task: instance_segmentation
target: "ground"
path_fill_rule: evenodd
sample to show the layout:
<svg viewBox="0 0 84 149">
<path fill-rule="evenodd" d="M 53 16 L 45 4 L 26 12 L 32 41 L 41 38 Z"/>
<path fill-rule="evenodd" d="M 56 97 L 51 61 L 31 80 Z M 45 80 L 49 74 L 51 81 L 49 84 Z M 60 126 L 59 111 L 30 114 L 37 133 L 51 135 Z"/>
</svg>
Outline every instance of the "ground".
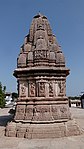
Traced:
<svg viewBox="0 0 84 149">
<path fill-rule="evenodd" d="M 74 148 L 79 149 L 84 149 L 84 133 L 78 136 L 74 136 L 61 138 L 51 139 L 35 139 L 29 140 L 24 138 L 20 138 L 8 137 L 4 136 L 5 128 L 6 125 L 8 121 L 10 121 L 12 117 L 12 115 L 10 115 L 9 110 L 11 109 L 7 108 L 3 108 L 5 109 L 0 109 L 0 149 L 76 149 Z M 75 118 L 75 119 L 82 130 L 84 130 L 84 109 L 83 109 L 74 107 L 70 109 L 72 114 L 73 118 Z"/>
</svg>

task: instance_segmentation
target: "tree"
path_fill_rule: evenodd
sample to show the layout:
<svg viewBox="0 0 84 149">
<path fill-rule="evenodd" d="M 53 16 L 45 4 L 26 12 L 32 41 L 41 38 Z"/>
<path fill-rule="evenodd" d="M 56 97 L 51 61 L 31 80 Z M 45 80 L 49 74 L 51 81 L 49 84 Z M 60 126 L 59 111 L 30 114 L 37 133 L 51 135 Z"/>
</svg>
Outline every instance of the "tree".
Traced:
<svg viewBox="0 0 84 149">
<path fill-rule="evenodd" d="M 4 86 L 2 87 L 1 81 L 0 83 L 0 108 L 6 107 L 5 106 L 5 96 L 6 86 Z"/>
</svg>

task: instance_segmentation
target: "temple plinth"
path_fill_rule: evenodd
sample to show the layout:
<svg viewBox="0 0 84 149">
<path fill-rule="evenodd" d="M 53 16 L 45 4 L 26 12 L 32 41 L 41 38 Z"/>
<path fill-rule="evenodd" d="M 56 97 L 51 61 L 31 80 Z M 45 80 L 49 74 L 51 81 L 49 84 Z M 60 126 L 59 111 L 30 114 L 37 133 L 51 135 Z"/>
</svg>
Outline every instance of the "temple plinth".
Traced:
<svg viewBox="0 0 84 149">
<path fill-rule="evenodd" d="M 37 14 L 33 19 L 30 27 L 29 34 L 25 37 L 24 42 L 25 43 L 21 46 L 20 53 L 17 60 L 17 69 L 15 69 L 14 74 L 14 75 L 17 79 L 18 85 L 18 93 L 19 97 L 18 97 L 14 121 L 9 123 L 6 128 L 6 135 L 9 136 L 24 137 L 29 139 L 34 138 L 51 138 L 67 136 L 80 134 L 80 132 L 79 128 L 75 122 L 71 119 L 71 115 L 70 113 L 68 99 L 66 96 L 66 78 L 69 74 L 69 69 L 66 68 L 65 63 L 65 58 L 61 49 L 56 39 L 55 35 L 53 35 L 50 25 L 46 17 L 40 14 Z"/>
</svg>

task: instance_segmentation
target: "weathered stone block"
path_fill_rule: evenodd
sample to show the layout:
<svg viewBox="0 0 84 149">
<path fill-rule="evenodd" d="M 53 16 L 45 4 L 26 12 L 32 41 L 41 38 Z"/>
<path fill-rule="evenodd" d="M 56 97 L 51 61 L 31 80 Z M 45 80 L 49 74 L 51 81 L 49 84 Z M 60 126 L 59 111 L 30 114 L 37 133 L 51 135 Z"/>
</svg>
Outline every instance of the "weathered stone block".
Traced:
<svg viewBox="0 0 84 149">
<path fill-rule="evenodd" d="M 33 110 L 33 105 L 27 105 L 26 107 L 25 114 L 25 118 L 23 119 L 28 120 L 32 120 L 33 116 L 33 112 L 34 108 Z"/>
<path fill-rule="evenodd" d="M 75 121 L 71 120 L 72 121 L 67 122 L 66 132 L 66 136 L 78 135 L 82 133 L 82 132 L 79 127 L 77 123 Z"/>
</svg>

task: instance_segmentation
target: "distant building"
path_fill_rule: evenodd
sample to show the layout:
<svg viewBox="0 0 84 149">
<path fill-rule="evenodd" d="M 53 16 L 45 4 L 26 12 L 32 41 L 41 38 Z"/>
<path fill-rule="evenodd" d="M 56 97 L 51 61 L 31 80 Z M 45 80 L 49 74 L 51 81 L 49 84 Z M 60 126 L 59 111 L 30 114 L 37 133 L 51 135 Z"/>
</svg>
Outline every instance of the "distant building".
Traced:
<svg viewBox="0 0 84 149">
<path fill-rule="evenodd" d="M 76 99 L 75 100 L 71 100 L 71 107 L 81 107 L 81 101 Z"/>
<path fill-rule="evenodd" d="M 6 92 L 5 95 L 6 96 L 5 99 L 6 102 L 6 106 L 10 104 L 11 104 L 12 98 L 12 93 L 10 92 Z"/>
</svg>

